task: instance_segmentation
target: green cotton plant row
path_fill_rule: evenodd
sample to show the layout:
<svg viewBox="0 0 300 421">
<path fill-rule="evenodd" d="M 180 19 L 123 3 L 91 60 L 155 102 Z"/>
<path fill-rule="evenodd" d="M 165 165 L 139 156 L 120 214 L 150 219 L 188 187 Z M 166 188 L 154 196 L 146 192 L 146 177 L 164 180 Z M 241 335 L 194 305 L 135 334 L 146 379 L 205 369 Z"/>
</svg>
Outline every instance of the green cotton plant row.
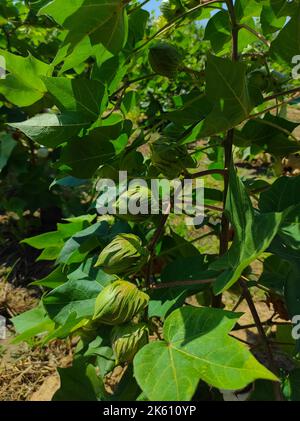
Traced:
<svg viewBox="0 0 300 421">
<path fill-rule="evenodd" d="M 0 93 L 5 104 L 26 113 L 27 119 L 9 121 L 8 130 L 37 147 L 47 148 L 52 154 L 52 188 L 69 188 L 90 181 L 92 199 L 84 215 L 68 218 L 53 231 L 25 239 L 22 243 L 42 251 L 38 259 L 53 261 L 53 271 L 47 276 L 31 283 L 44 291 L 40 306 L 12 319 L 18 335 L 15 341 L 44 344 L 57 338 L 79 337 L 72 367 L 60 369 L 61 386 L 54 400 L 162 400 L 223 399 L 220 390 L 240 390 L 253 382 L 253 399 L 260 399 L 266 388 L 270 400 L 299 400 L 299 338 L 292 338 L 290 322 L 285 333 L 293 368 L 290 372 L 276 363 L 253 299 L 253 287 L 258 285 L 270 296 L 279 296 L 289 321 L 300 314 L 300 237 L 299 226 L 300 204 L 300 179 L 278 175 L 272 185 L 263 179 L 241 178 L 235 166 L 237 151 L 243 155 L 270 154 L 275 165 L 285 156 L 300 151 L 299 141 L 293 133 L 297 125 L 284 116 L 286 104 L 300 96 L 299 82 L 291 77 L 300 48 L 300 1 L 238 0 L 196 2 L 183 0 L 163 1 L 161 18 L 153 20 L 138 2 L 93 0 L 29 1 L 29 13 L 56 29 L 56 51 L 51 58 L 18 50 L 17 44 L 0 50 L 6 61 L 7 75 L 0 83 Z M 115 215 L 97 217 L 98 182 L 104 179 L 118 180 L 119 171 L 127 171 L 128 178 L 155 179 L 214 177 L 221 189 L 206 187 L 204 191 L 205 218 L 198 228 L 219 239 L 219 254 L 199 251 L 192 242 L 176 233 L 168 214 L 136 215 L 119 213 L 117 200 Z M 247 301 L 266 353 L 263 363 L 255 358 L 248 347 L 235 336 L 242 313 L 223 309 L 223 293 L 229 290 L 239 294 Z M 119 364 L 123 367 L 122 375 L 112 394 L 105 389 L 106 378 Z M 263 274 L 258 278 L 249 280 L 250 266 L 258 259 L 263 260 Z M 140 205 L 149 199 L 149 190 L 124 192 Z M 0 141 L 0 164 L 6 165 L 12 142 L 4 149 Z M 211 208 L 219 212 L 214 223 L 209 222 Z M 203 169 L 208 157 L 213 163 Z M 204 29 L 194 22 L 206 22 Z"/>
</svg>

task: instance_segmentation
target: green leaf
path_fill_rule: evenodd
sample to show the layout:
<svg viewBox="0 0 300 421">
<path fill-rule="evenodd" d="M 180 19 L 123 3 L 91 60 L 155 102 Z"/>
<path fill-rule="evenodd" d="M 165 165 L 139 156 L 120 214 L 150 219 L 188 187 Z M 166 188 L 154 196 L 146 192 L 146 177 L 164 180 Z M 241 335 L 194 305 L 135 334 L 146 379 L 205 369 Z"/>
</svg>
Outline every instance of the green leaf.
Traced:
<svg viewBox="0 0 300 421">
<path fill-rule="evenodd" d="M 299 193 L 300 189 L 300 177 L 281 177 L 276 180 L 268 190 L 260 194 L 259 207 L 262 212 L 281 212 L 290 207 L 300 204 L 300 197 Z"/>
<path fill-rule="evenodd" d="M 300 250 L 300 199 L 299 195 L 300 181 L 300 177 L 279 177 L 269 189 L 261 194 L 259 204 L 260 209 L 264 212 L 280 212 L 285 211 L 283 220 L 280 228 L 279 235 L 288 246 L 296 250 Z"/>
<path fill-rule="evenodd" d="M 72 49 L 87 36 L 89 37 L 92 45 L 102 43 L 106 49 L 115 54 L 119 52 L 126 42 L 128 29 L 127 16 L 121 0 L 112 0 L 108 3 L 104 0 L 100 0 L 95 3 L 94 0 L 55 0 L 40 10 L 39 14 L 45 14 L 52 17 L 58 23 L 69 31 L 64 42 L 66 45 L 70 44 Z"/>
<path fill-rule="evenodd" d="M 201 256 L 199 250 L 191 243 L 184 238 L 178 235 L 173 231 L 171 231 L 171 236 L 165 236 L 162 240 L 161 253 L 171 256 L 176 259 L 178 256 L 187 257 L 193 257 L 193 256 L 197 257 Z"/>
<path fill-rule="evenodd" d="M 268 113 L 262 118 L 251 120 L 245 124 L 242 130 L 236 132 L 235 143 L 239 146 L 247 146 L 256 145 L 262 148 L 266 151 L 277 156 L 283 156 L 298 151 L 300 147 L 300 143 L 298 143 L 290 137 L 292 133 L 299 124 L 284 119 L 280 117 L 274 116 Z"/>
<path fill-rule="evenodd" d="M 291 269 L 287 272 L 286 277 L 284 292 L 286 302 L 288 311 L 290 318 L 292 318 L 296 315 L 300 315 L 300 294 L 299 285 L 300 267 L 300 263 L 292 262 L 291 265 Z"/>
<path fill-rule="evenodd" d="M 91 317 L 94 312 L 95 301 L 97 296 L 101 290 L 100 284 L 96 281 L 76 280 L 70 280 L 52 291 L 43 298 L 43 304 L 49 315 L 56 323 L 63 325 L 71 313 L 76 312 L 76 319 Z"/>
<path fill-rule="evenodd" d="M 126 50 L 128 47 L 131 49 L 141 40 L 143 39 L 147 23 L 148 20 L 150 15 L 148 11 L 138 8 L 138 9 L 131 12 L 128 19 L 128 38 L 126 46 Z"/>
<path fill-rule="evenodd" d="M 76 218 L 70 218 L 65 220 L 69 223 L 62 224 L 62 223 L 57 224 L 57 231 L 53 231 L 43 234 L 25 239 L 20 242 L 29 245 L 40 250 L 44 249 L 40 256 L 39 256 L 37 260 L 55 260 L 59 255 L 65 243 L 65 240 L 90 225 L 90 224 L 95 217 L 95 215 L 83 215 Z"/>
<path fill-rule="evenodd" d="M 61 112 L 68 111 L 75 112 L 82 115 L 85 115 L 88 120 L 92 121 L 97 119 L 106 103 L 104 96 L 105 94 L 105 86 L 96 80 L 82 79 L 84 78 L 77 79 L 73 79 L 61 77 L 55 77 L 49 78 L 50 77 L 42 79 L 55 104 L 59 108 Z M 103 100 L 104 104 L 102 106 L 101 104 Z"/>
<path fill-rule="evenodd" d="M 68 55 L 69 45 L 63 45 L 58 51 L 51 65 L 54 67 L 59 64 L 63 63 L 61 68 L 59 70 L 58 74 L 59 76 L 71 69 L 75 68 L 87 60 L 90 56 L 96 56 L 99 50 L 100 50 L 99 46 L 92 46 L 89 38 L 85 37 L 79 42 L 74 50 Z"/>
<path fill-rule="evenodd" d="M 17 143 L 9 134 L 5 134 L 1 136 L 0 141 L 0 173 L 6 165 Z"/>
<path fill-rule="evenodd" d="M 113 142 L 110 142 L 111 138 L 106 127 L 101 127 L 94 130 L 82 138 L 77 138 L 67 144 L 62 150 L 60 161 L 61 164 L 66 165 L 70 168 L 69 172 L 74 176 L 80 178 L 88 178 L 92 177 L 99 166 L 108 163 L 115 155 L 115 148 Z M 111 135 L 113 137 L 113 129 Z"/>
<path fill-rule="evenodd" d="M 279 249 L 273 248 L 273 243 L 270 249 L 271 252 L 277 253 L 265 260 L 263 272 L 259 280 L 260 283 L 268 288 L 275 290 L 275 292 L 281 294 L 285 299 L 286 305 L 290 318 L 300 313 L 300 295 L 299 286 L 300 264 L 300 254 L 298 250 L 297 255 L 297 260 L 291 253 L 289 248 L 284 244 L 284 251 L 287 252 L 287 256 L 281 254 Z"/>
<path fill-rule="evenodd" d="M 263 380 L 256 380 L 254 384 L 254 389 L 249 399 L 247 400 L 257 402 L 261 401 L 265 402 L 276 401 L 276 397 L 274 393 L 274 389 L 273 385 L 269 381 Z"/>
<path fill-rule="evenodd" d="M 300 369 L 298 368 L 290 372 L 288 376 L 285 380 L 283 386 L 283 393 L 285 397 L 288 401 L 300 401 Z"/>
<path fill-rule="evenodd" d="M 212 386 L 224 389 L 241 389 L 259 377 L 271 380 L 276 380 L 275 376 L 259 363 L 255 359 L 249 351 L 240 342 L 227 335 L 235 324 L 240 315 L 213 308 L 200 308 L 184 307 L 173 312 L 166 320 L 163 331 L 164 341 L 153 342 L 140 349 L 134 360 L 134 374 L 140 387 L 150 400 L 171 401 L 184 401 L 192 398 L 200 379 Z"/>
<path fill-rule="evenodd" d="M 199 282 L 199 285 L 189 285 L 178 287 L 172 287 L 155 290 L 151 293 L 151 299 L 148 308 L 148 316 L 153 317 L 154 316 L 164 318 L 177 308 L 183 305 L 187 297 L 200 291 L 208 290 L 206 289 L 209 288 L 208 284 L 201 285 Z M 164 283 L 180 281 L 181 282 L 192 280 L 202 280 L 216 277 L 216 272 L 210 271 L 208 269 L 208 262 L 205 261 L 204 256 L 199 255 L 197 256 L 184 258 L 177 256 L 176 260 L 168 264 L 163 270 L 161 274 L 161 282 L 166 282 Z"/>
<path fill-rule="evenodd" d="M 172 287 L 163 289 L 155 290 L 151 293 L 151 297 L 148 308 L 148 317 L 159 317 L 163 319 L 169 315 L 173 311 L 183 305 L 187 296 L 191 295 L 191 290 L 183 287 Z"/>
<path fill-rule="evenodd" d="M 223 52 L 224 54 L 223 48 L 227 43 L 227 49 L 229 49 L 229 45 L 228 45 L 231 40 L 231 28 L 229 16 L 228 11 L 222 10 L 217 13 L 209 20 L 205 29 L 204 39 L 210 41 L 212 48 L 215 53 Z"/>
<path fill-rule="evenodd" d="M 54 339 L 63 339 L 69 336 L 74 332 L 78 331 L 79 329 L 87 323 L 87 319 L 82 318 L 78 318 L 77 315 L 76 311 L 74 311 L 69 314 L 63 325 L 59 325 L 45 336 L 40 344 L 44 345 L 48 343 Z"/>
<path fill-rule="evenodd" d="M 6 68 L 9 73 L 5 79 L 0 80 L 0 93 L 4 95 L 7 99 L 7 100 L 20 107 L 24 107 L 29 106 L 40 100 L 44 96 L 46 89 L 44 84 L 41 79 L 41 76 L 45 76 L 50 74 L 51 70 L 49 65 L 40 61 L 31 55 L 24 57 L 10 53 L 10 52 L 0 49 L 0 53 L 6 62 Z"/>
<path fill-rule="evenodd" d="M 237 282 L 246 267 L 256 259 L 269 247 L 279 228 L 282 221 L 282 213 L 266 213 L 260 214 L 255 212 L 249 197 L 242 182 L 238 177 L 233 167 L 231 167 L 230 172 L 229 190 L 226 205 L 226 212 L 232 223 L 234 228 L 234 237 L 232 246 L 226 254 L 212 264 L 210 268 L 216 270 L 225 270 L 222 274 L 218 276 L 214 284 L 214 292 L 218 294 L 224 291 Z"/>
<path fill-rule="evenodd" d="M 24 341 L 31 342 L 34 336 L 50 332 L 54 329 L 54 323 L 48 316 L 44 308 L 40 302 L 40 305 L 37 307 L 12 318 L 11 320 L 14 325 L 17 335 L 13 340 L 14 343 L 18 343 Z"/>
<path fill-rule="evenodd" d="M 267 257 L 264 261 L 263 271 L 259 279 L 259 283 L 265 286 L 270 289 L 282 294 L 284 290 L 284 287 L 286 276 L 290 269 L 290 264 L 286 261 L 281 259 L 274 255 L 270 255 L 272 256 Z"/>
<path fill-rule="evenodd" d="M 49 247 L 53 247 L 57 246 L 57 244 L 63 245 L 63 239 L 62 234 L 58 231 L 53 231 L 46 233 L 42 234 L 22 240 L 21 243 L 24 243 L 29 245 L 37 249 L 44 249 Z"/>
<path fill-rule="evenodd" d="M 94 280 L 104 287 L 114 280 L 116 276 L 107 274 L 99 268 L 94 267 L 97 260 L 97 256 L 95 256 L 87 259 L 82 263 L 80 265 L 77 269 L 69 273 L 66 277 L 70 280 L 75 280 L 79 279 L 88 281 L 92 281 Z"/>
<path fill-rule="evenodd" d="M 236 0 L 235 4 L 235 8 L 237 17 L 240 22 L 244 22 L 249 16 L 256 17 L 260 17 L 260 16 L 264 1 L 258 0 L 248 1 L 250 0 Z"/>
<path fill-rule="evenodd" d="M 283 28 L 287 20 L 287 16 L 293 16 L 297 11 L 297 7 L 298 5 L 296 1 L 288 2 L 285 0 L 269 0 L 263 7 L 260 19 L 261 26 L 264 34 L 274 33 Z"/>
<path fill-rule="evenodd" d="M 118 88 L 123 78 L 126 74 L 128 70 L 128 62 L 127 64 L 123 55 L 120 54 L 116 56 L 110 57 L 106 60 L 102 61 L 94 66 L 92 76 L 95 79 L 107 85 L 109 93 L 115 92 Z"/>
<path fill-rule="evenodd" d="M 36 115 L 36 116 L 25 121 L 17 123 L 10 123 L 9 125 L 14 128 L 18 129 L 31 139 L 42 145 L 53 148 L 76 137 L 81 130 L 90 126 L 92 122 L 87 120 L 86 117 L 76 113 L 69 112 L 62 114 L 54 114 L 48 113 Z"/>
<path fill-rule="evenodd" d="M 206 71 L 206 96 L 213 106 L 212 110 L 200 124 L 198 129 L 199 131 L 198 136 L 209 136 L 232 128 L 240 123 L 247 118 L 253 106 L 249 95 L 246 77 L 246 66 L 242 63 L 234 63 L 230 60 L 209 55 L 208 57 Z"/>
<path fill-rule="evenodd" d="M 97 365 L 99 368 L 101 378 L 104 379 L 107 374 L 112 371 L 115 365 L 115 360 L 113 352 L 111 345 L 111 328 L 106 326 L 101 326 L 101 334 L 99 337 L 99 328 L 98 331 L 98 335 L 95 339 L 90 342 L 90 336 L 83 337 L 82 342 L 83 349 L 77 347 L 78 354 L 82 354 L 86 357 L 96 357 Z M 86 343 L 88 343 L 87 349 L 86 347 Z"/>
<path fill-rule="evenodd" d="M 64 271 L 63 266 L 59 266 L 53 270 L 50 274 L 43 278 L 33 282 L 29 285 L 37 286 L 41 286 L 53 289 L 63 284 L 68 279 Z"/>
<path fill-rule="evenodd" d="M 122 401 L 136 401 L 141 393 L 141 389 L 139 387 L 133 374 L 133 368 L 132 364 L 129 364 L 118 385 L 115 391 L 113 397 L 112 395 L 111 400 L 119 402 Z"/>
<path fill-rule="evenodd" d="M 106 397 L 106 394 L 102 380 L 96 373 L 96 368 L 84 358 L 81 357 L 74 360 L 72 367 L 64 368 L 58 368 L 59 376 L 60 374 L 61 387 L 55 394 L 52 400 L 55 401 L 96 401 L 101 399 L 101 397 Z"/>
<path fill-rule="evenodd" d="M 176 99 L 181 104 L 180 108 L 174 111 L 166 113 L 165 116 L 167 119 L 179 125 L 188 125 L 202 120 L 212 109 L 212 104 L 208 100 L 206 96 L 200 93 L 199 89 L 195 89 L 187 95 L 182 96 Z"/>
<path fill-rule="evenodd" d="M 108 235 L 109 231 L 109 227 L 108 223 L 104 221 L 93 224 L 85 229 L 78 232 L 66 241 L 58 257 L 57 262 L 67 264 L 75 263 L 83 261 L 86 255 L 92 250 L 97 247 L 101 244 L 101 240 L 105 239 Z"/>
<path fill-rule="evenodd" d="M 182 258 L 181 259 L 179 255 L 176 260 L 168 264 L 163 270 L 161 274 L 161 281 L 164 282 L 196 280 L 200 280 L 204 279 L 213 278 L 217 273 L 208 270 L 209 263 L 205 260 L 205 256 L 200 255 Z"/>
<path fill-rule="evenodd" d="M 278 16 L 270 5 L 264 5 L 262 11 L 260 20 L 263 33 L 263 34 L 267 35 L 267 34 L 276 32 L 281 29 L 282 29 L 286 21 L 286 17 L 280 16 Z"/>
<path fill-rule="evenodd" d="M 274 59 L 288 65 L 288 66 L 292 67 L 292 61 L 293 57 L 299 55 L 300 47 L 300 7 L 299 7 L 296 15 L 292 17 L 289 21 L 280 32 L 271 45 L 270 52 Z"/>
</svg>

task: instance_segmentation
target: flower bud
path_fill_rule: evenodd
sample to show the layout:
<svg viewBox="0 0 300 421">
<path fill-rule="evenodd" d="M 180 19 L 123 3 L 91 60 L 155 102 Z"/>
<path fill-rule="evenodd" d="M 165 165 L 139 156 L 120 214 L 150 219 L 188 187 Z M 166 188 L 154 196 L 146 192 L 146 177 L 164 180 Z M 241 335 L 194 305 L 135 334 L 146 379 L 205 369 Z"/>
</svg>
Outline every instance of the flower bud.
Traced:
<svg viewBox="0 0 300 421">
<path fill-rule="evenodd" d="M 151 192 L 148 187 L 143 185 L 137 184 L 135 185 L 130 185 L 128 190 L 121 193 L 113 205 L 116 214 L 119 218 L 127 221 L 138 222 L 146 220 L 149 216 L 151 203 Z"/>
<path fill-rule="evenodd" d="M 136 354 L 143 346 L 147 344 L 148 340 L 148 329 L 145 323 L 141 323 L 137 324 L 131 323 L 114 327 L 112 333 L 112 346 L 117 362 L 118 363 L 131 362 Z"/>
<path fill-rule="evenodd" d="M 152 70 L 156 73 L 160 75 L 165 76 L 169 78 L 174 78 L 179 70 L 181 62 L 181 58 L 176 48 L 168 43 L 160 42 L 150 47 L 149 52 L 149 60 Z"/>
<path fill-rule="evenodd" d="M 95 265 L 96 267 L 100 266 L 106 273 L 113 274 L 127 273 L 126 274 L 138 272 L 145 264 L 148 258 L 149 252 L 142 245 L 140 238 L 133 234 L 119 234 L 102 250 Z"/>
<path fill-rule="evenodd" d="M 114 325 L 125 323 L 129 321 L 138 313 L 144 309 L 147 305 L 149 300 L 149 296 L 137 288 L 137 286 L 129 282 L 121 280 L 117 280 L 111 284 L 107 285 L 99 294 L 96 299 L 95 308 L 93 319 L 103 324 Z"/>
<path fill-rule="evenodd" d="M 176 178 L 181 173 L 183 169 L 188 168 L 194 167 L 195 163 L 191 156 L 188 153 L 186 146 L 177 144 L 175 141 L 164 137 L 161 137 L 156 141 L 151 144 L 151 159 L 153 166 L 159 169 L 163 175 L 170 179 Z"/>
</svg>

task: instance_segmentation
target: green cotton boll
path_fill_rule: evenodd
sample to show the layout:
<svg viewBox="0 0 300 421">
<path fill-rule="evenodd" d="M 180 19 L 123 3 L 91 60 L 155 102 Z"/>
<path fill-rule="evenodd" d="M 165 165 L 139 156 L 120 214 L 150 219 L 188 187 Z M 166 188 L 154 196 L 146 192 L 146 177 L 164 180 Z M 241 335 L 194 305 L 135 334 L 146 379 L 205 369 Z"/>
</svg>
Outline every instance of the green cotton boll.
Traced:
<svg viewBox="0 0 300 421">
<path fill-rule="evenodd" d="M 143 247 L 140 238 L 133 234 L 119 234 L 102 250 L 94 267 L 101 267 L 107 274 L 127 274 L 139 272 L 142 267 L 144 266 L 148 259 L 149 254 L 147 249 Z"/>
<path fill-rule="evenodd" d="M 150 47 L 148 56 L 151 67 L 154 72 L 160 75 L 165 76 L 169 78 L 174 78 L 180 69 L 181 64 L 182 60 L 180 55 L 175 47 L 165 42 L 159 42 Z"/>
<path fill-rule="evenodd" d="M 138 183 L 131 183 L 128 189 L 122 193 L 120 195 L 114 203 L 113 208 L 116 214 L 119 218 L 127 221 L 138 222 L 144 221 L 149 218 L 150 214 L 151 198 L 151 192 L 149 188 L 137 182 Z"/>
<path fill-rule="evenodd" d="M 268 89 L 269 85 L 269 77 L 265 69 L 258 69 L 249 73 L 248 78 L 249 85 L 253 86 L 260 89 L 261 91 L 265 91 Z"/>
<path fill-rule="evenodd" d="M 163 0 L 160 5 L 160 10 L 164 18 L 169 22 L 173 20 L 175 18 L 177 10 L 177 6 L 173 4 L 168 0 Z"/>
<path fill-rule="evenodd" d="M 96 298 L 93 320 L 105 324 L 112 325 L 116 325 L 128 322 L 137 314 L 143 310 L 148 305 L 149 297 L 147 294 L 139 290 L 135 284 L 122 280 L 117 280 L 103 289 Z"/>
<path fill-rule="evenodd" d="M 151 159 L 152 165 L 160 170 L 163 175 L 170 179 L 176 178 L 185 168 L 191 168 L 195 167 L 195 162 L 191 156 L 188 153 L 186 146 L 177 144 L 176 141 L 163 137 L 162 137 L 157 140 L 151 144 Z"/>
<path fill-rule="evenodd" d="M 132 323 L 128 323 L 128 324 L 116 326 L 113 328 L 112 335 L 112 348 L 114 352 L 116 359 L 117 364 L 127 362 L 131 362 L 136 354 L 142 347 L 148 343 L 148 335 L 149 333 L 147 325 L 143 323 L 136 324 Z"/>
<path fill-rule="evenodd" d="M 165 19 L 169 22 L 173 21 L 172 20 L 185 12 L 185 8 L 180 0 L 162 0 L 161 4 L 160 5 L 160 9 L 161 13 Z M 198 0 L 194 0 L 192 1 L 196 1 Z"/>
</svg>

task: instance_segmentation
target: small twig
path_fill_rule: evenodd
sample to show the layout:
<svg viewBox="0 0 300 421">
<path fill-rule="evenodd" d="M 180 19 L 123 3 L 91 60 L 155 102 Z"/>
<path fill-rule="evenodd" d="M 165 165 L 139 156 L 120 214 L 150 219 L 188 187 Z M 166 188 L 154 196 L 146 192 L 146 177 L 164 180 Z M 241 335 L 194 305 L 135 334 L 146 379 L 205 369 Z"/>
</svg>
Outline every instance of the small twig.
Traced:
<svg viewBox="0 0 300 421">
<path fill-rule="evenodd" d="M 265 332 L 259 316 L 254 303 L 252 296 L 248 288 L 247 282 L 242 279 L 240 279 L 239 283 L 243 290 L 243 294 L 246 300 L 260 336 L 261 342 L 264 344 L 268 358 L 270 367 L 274 374 L 279 375 L 279 371 L 276 364 L 271 347 Z M 281 401 L 283 400 L 283 398 L 281 390 L 280 383 L 276 382 L 272 382 L 273 386 L 274 393 L 276 397 L 276 400 Z"/>
<path fill-rule="evenodd" d="M 233 312 L 236 311 L 239 306 L 244 300 L 245 298 L 243 292 L 240 297 L 239 298 L 239 299 L 232 309 L 231 311 Z"/>
<path fill-rule="evenodd" d="M 249 346 L 250 347 L 251 347 L 254 345 L 249 342 L 233 335 L 229 334 L 230 338 L 231 336 L 232 338 L 237 340 Z"/>
<path fill-rule="evenodd" d="M 254 119 L 268 112 L 278 108 L 282 106 L 282 105 L 289 104 L 291 101 L 300 97 L 300 94 L 292 97 L 287 100 L 283 101 L 279 103 L 269 107 L 255 114 L 251 114 L 244 120 L 249 120 Z"/>
<path fill-rule="evenodd" d="M 143 80 L 149 79 L 154 77 L 158 75 L 155 73 L 150 73 L 152 74 L 145 75 L 131 80 L 125 81 L 123 85 L 110 95 L 110 99 L 111 98 L 115 96 L 124 89 L 126 89 L 132 84 L 139 82 Z"/>
<path fill-rule="evenodd" d="M 223 209 L 216 206 L 210 205 L 204 205 L 204 206 L 206 209 L 215 210 L 215 211 L 223 213 Z"/>
<path fill-rule="evenodd" d="M 267 326 L 271 327 L 274 326 L 278 326 L 291 325 L 291 323 L 289 322 L 278 322 L 269 320 L 265 320 L 267 321 L 261 322 L 262 326 Z M 250 324 L 242 325 L 237 324 L 235 328 L 232 330 L 242 330 L 255 328 L 258 326 L 254 323 Z"/>
<path fill-rule="evenodd" d="M 170 213 L 171 207 L 171 203 L 169 203 L 165 211 L 165 213 L 162 217 L 159 225 L 156 230 L 154 235 L 148 247 L 148 250 L 151 252 L 149 253 L 153 253 L 155 246 L 161 235 L 164 227 L 167 221 L 168 217 Z"/>
<path fill-rule="evenodd" d="M 214 175 L 218 174 L 224 176 L 226 175 L 227 171 L 226 169 L 209 169 L 211 170 L 207 170 L 195 173 L 189 174 L 185 177 L 188 178 L 193 179 L 203 177 L 209 175 Z"/>
<path fill-rule="evenodd" d="M 5 35 L 6 40 L 7 44 L 7 49 L 10 53 L 11 51 L 11 47 L 10 34 L 6 27 L 5 28 L 5 24 L 2 28 Z"/>
<path fill-rule="evenodd" d="M 266 102 L 271 100 L 276 99 L 279 97 L 296 93 L 300 91 L 300 87 L 296 88 L 281 92 L 265 97 L 264 100 Z"/>
<path fill-rule="evenodd" d="M 199 285 L 210 284 L 214 282 L 215 281 L 215 277 L 214 279 L 194 280 L 176 281 L 165 283 L 154 283 L 150 284 L 150 288 L 153 289 L 160 289 L 165 288 L 186 286 L 195 285 Z"/>
<path fill-rule="evenodd" d="M 240 29 L 243 28 L 250 32 L 254 35 L 261 41 L 269 48 L 270 48 L 271 44 L 262 34 L 257 31 L 246 24 L 240 24 L 238 25 Z"/>
<path fill-rule="evenodd" d="M 150 285 L 151 280 L 152 268 L 153 259 L 155 252 L 155 247 L 163 231 L 165 225 L 169 216 L 171 208 L 171 203 L 169 203 L 164 215 L 162 217 L 160 222 L 148 247 L 149 253 L 150 253 L 149 260 L 146 271 L 146 285 Z"/>
<path fill-rule="evenodd" d="M 192 244 L 205 238 L 212 235 L 217 235 L 212 231 L 209 232 L 202 235 L 191 240 L 190 241 L 191 245 Z M 172 247 L 160 253 L 159 256 L 161 257 L 165 255 L 167 255 L 175 250 L 180 249 L 181 247 L 181 245 L 177 245 L 177 246 Z"/>
<path fill-rule="evenodd" d="M 175 17 L 174 19 L 169 22 L 154 34 L 148 38 L 145 42 L 134 50 L 133 49 L 133 53 L 135 53 L 139 51 L 143 48 L 151 41 L 157 37 L 157 36 L 162 34 L 176 25 L 176 23 L 195 11 L 199 10 L 204 7 L 208 7 L 212 4 L 217 3 L 221 3 L 224 1 L 220 0 L 212 0 L 205 3 L 202 3 L 194 7 L 183 13 L 179 16 Z"/>
<path fill-rule="evenodd" d="M 140 9 L 151 0 L 145 0 L 145 1 L 141 3 L 137 6 L 132 9 L 131 9 L 126 13 L 129 14 L 130 14 L 134 12 L 139 9 Z"/>
<path fill-rule="evenodd" d="M 102 118 L 102 120 L 108 119 L 115 111 L 119 110 L 120 107 L 125 93 L 126 88 L 123 88 L 123 89 L 120 95 L 112 109 L 105 115 Z"/>
</svg>

